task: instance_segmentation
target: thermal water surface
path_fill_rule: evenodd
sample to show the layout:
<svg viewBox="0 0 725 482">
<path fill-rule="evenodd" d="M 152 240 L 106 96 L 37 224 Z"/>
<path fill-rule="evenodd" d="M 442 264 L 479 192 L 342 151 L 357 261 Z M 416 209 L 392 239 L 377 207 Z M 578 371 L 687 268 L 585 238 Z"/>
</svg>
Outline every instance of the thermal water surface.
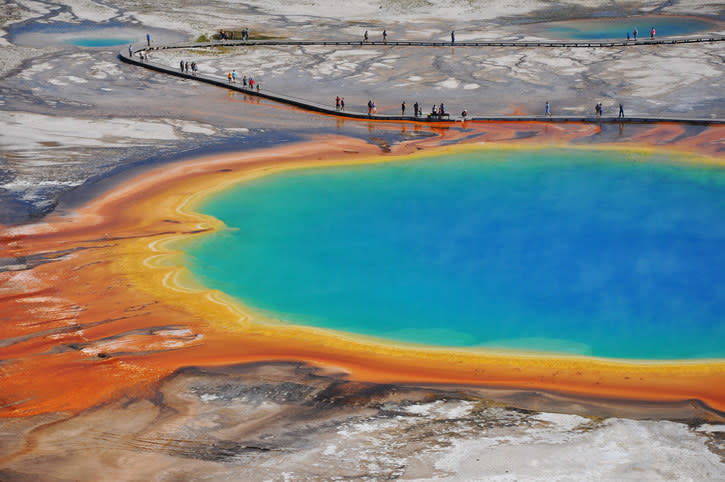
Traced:
<svg viewBox="0 0 725 482">
<path fill-rule="evenodd" d="M 540 24 L 538 30 L 552 37 L 562 39 L 588 40 L 607 39 L 625 39 L 629 31 L 633 40 L 633 32 L 636 27 L 640 39 L 649 38 L 651 29 L 655 28 L 657 38 L 662 37 L 687 35 L 700 32 L 717 31 L 721 29 L 717 24 L 707 19 L 694 17 L 662 16 L 649 15 L 651 16 L 635 16 L 624 18 L 606 18 L 573 20 Z"/>
<path fill-rule="evenodd" d="M 483 149 L 377 164 L 301 169 L 281 172 L 236 185 L 207 199 L 199 209 L 224 221 L 229 229 L 181 243 L 185 262 L 199 283 L 224 291 L 268 317 L 294 323 L 407 342 L 439 346 L 480 347 L 638 359 L 720 358 L 725 356 L 725 178 L 724 168 L 689 163 L 664 153 L 560 148 L 506 150 Z"/>
<path fill-rule="evenodd" d="M 114 46 L 133 43 L 131 39 L 104 37 L 84 37 L 82 38 L 75 38 L 67 40 L 66 43 L 78 46 L 89 47 L 103 47 Z"/>
</svg>

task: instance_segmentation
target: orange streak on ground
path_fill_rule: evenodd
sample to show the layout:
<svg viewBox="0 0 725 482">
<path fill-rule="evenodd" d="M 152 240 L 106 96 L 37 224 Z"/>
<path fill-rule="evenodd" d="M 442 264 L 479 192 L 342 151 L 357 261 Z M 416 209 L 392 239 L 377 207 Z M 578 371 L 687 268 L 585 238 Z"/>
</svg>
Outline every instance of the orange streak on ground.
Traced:
<svg viewBox="0 0 725 482">
<path fill-rule="evenodd" d="M 197 235 L 219 227 L 219 221 L 191 211 L 200 192 L 277 169 L 350 162 L 377 162 L 391 158 L 363 141 L 332 137 L 319 141 L 257 152 L 219 156 L 163 167 L 120 185 L 68 217 L 54 217 L 39 225 L 0 228 L 0 257 L 17 257 L 43 253 L 57 260 L 30 269 L 0 273 L 0 378 L 0 417 L 25 416 L 61 410 L 73 413 L 119 397 L 147 394 L 154 384 L 183 366 L 290 360 L 338 368 L 354 379 L 390 383 L 425 382 L 526 388 L 626 400 L 675 401 L 695 398 L 725 412 L 725 360 L 661 363 L 627 362 L 574 357 L 529 356 L 487 351 L 432 349 L 382 343 L 376 340 L 256 319 L 241 307 L 227 303 L 222 293 L 187 289 L 184 271 L 163 246 L 166 239 Z M 470 142 L 510 140 L 521 132 L 531 132 L 555 144 L 593 135 L 598 128 L 590 125 L 551 125 L 544 123 L 483 123 L 467 129 L 433 129 L 439 136 L 393 147 L 393 157 L 433 147 L 439 142 L 467 138 Z M 706 151 L 722 137 L 723 129 L 700 133 L 694 143 Z M 677 133 L 669 128 L 655 127 L 648 131 L 648 141 L 671 139 Z M 516 141 L 525 144 L 538 142 L 534 137 Z"/>
<path fill-rule="evenodd" d="M 520 116 L 527 115 L 527 114 L 523 106 L 512 106 L 509 115 Z"/>
</svg>

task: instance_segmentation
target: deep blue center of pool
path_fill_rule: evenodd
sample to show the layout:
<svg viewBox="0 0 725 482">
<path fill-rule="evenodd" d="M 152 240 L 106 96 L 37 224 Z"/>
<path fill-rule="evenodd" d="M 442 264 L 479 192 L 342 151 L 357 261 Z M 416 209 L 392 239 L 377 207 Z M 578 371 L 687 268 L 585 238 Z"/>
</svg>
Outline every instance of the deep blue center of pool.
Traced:
<svg viewBox="0 0 725 482">
<path fill-rule="evenodd" d="M 230 229 L 184 243 L 185 261 L 201 284 L 227 292 L 255 309 L 285 321 L 410 342 L 450 346 L 479 346 L 586 354 L 605 357 L 653 359 L 725 357 L 725 169 L 676 162 L 665 154 L 557 149 L 533 150 L 483 150 L 472 152 L 384 164 L 289 171 L 250 181 L 216 195 L 203 205 L 202 211 L 224 220 Z"/>
<path fill-rule="evenodd" d="M 104 47 L 121 45 L 133 43 L 133 40 L 118 38 L 103 38 L 86 37 L 82 38 L 76 38 L 67 40 L 66 43 L 73 45 L 87 47 Z"/>
</svg>

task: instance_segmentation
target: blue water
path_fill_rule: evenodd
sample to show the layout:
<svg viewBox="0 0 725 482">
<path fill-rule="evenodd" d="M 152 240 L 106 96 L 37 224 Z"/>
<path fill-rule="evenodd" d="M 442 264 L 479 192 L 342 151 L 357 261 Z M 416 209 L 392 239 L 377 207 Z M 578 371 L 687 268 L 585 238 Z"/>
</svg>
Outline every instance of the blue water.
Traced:
<svg viewBox="0 0 725 482">
<path fill-rule="evenodd" d="M 634 153 L 552 149 L 512 151 L 492 150 L 389 164 L 302 170 L 280 173 L 248 182 L 212 197 L 201 210 L 225 221 L 230 229 L 185 243 L 185 261 L 199 282 L 226 292 L 266 314 L 285 321 L 411 342 L 448 346 L 483 346 L 584 354 L 607 357 L 653 359 L 725 357 L 725 169 L 673 163 L 669 157 Z"/>
<path fill-rule="evenodd" d="M 543 31 L 556 38 L 584 40 L 607 39 L 625 39 L 628 31 L 632 35 L 634 28 L 638 28 L 638 39 L 650 38 L 650 29 L 655 26 L 656 32 L 656 37 L 679 36 L 712 30 L 719 30 L 714 22 L 704 19 L 690 17 L 658 16 L 638 16 L 623 18 L 607 18 L 565 21 L 542 24 Z"/>
<path fill-rule="evenodd" d="M 102 38 L 87 37 L 83 38 L 76 38 L 67 40 L 66 43 L 73 45 L 87 47 L 104 47 L 121 45 L 133 43 L 133 40 L 120 38 Z"/>
</svg>

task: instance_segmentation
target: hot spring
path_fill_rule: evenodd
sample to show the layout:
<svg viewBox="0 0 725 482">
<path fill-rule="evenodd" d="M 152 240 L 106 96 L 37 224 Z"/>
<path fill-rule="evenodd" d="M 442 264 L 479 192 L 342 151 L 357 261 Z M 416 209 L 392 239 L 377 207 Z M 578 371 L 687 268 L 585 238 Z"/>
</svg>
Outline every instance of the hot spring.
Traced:
<svg viewBox="0 0 725 482">
<path fill-rule="evenodd" d="M 228 229 L 181 242 L 185 263 L 200 284 L 228 293 L 267 318 L 408 343 L 429 345 L 546 352 L 632 359 L 722 358 L 725 351 L 725 170 L 662 152 L 564 148 L 500 149 L 478 148 L 383 163 L 288 170 L 238 184 L 205 199 L 199 210 L 224 221 Z"/>
</svg>

